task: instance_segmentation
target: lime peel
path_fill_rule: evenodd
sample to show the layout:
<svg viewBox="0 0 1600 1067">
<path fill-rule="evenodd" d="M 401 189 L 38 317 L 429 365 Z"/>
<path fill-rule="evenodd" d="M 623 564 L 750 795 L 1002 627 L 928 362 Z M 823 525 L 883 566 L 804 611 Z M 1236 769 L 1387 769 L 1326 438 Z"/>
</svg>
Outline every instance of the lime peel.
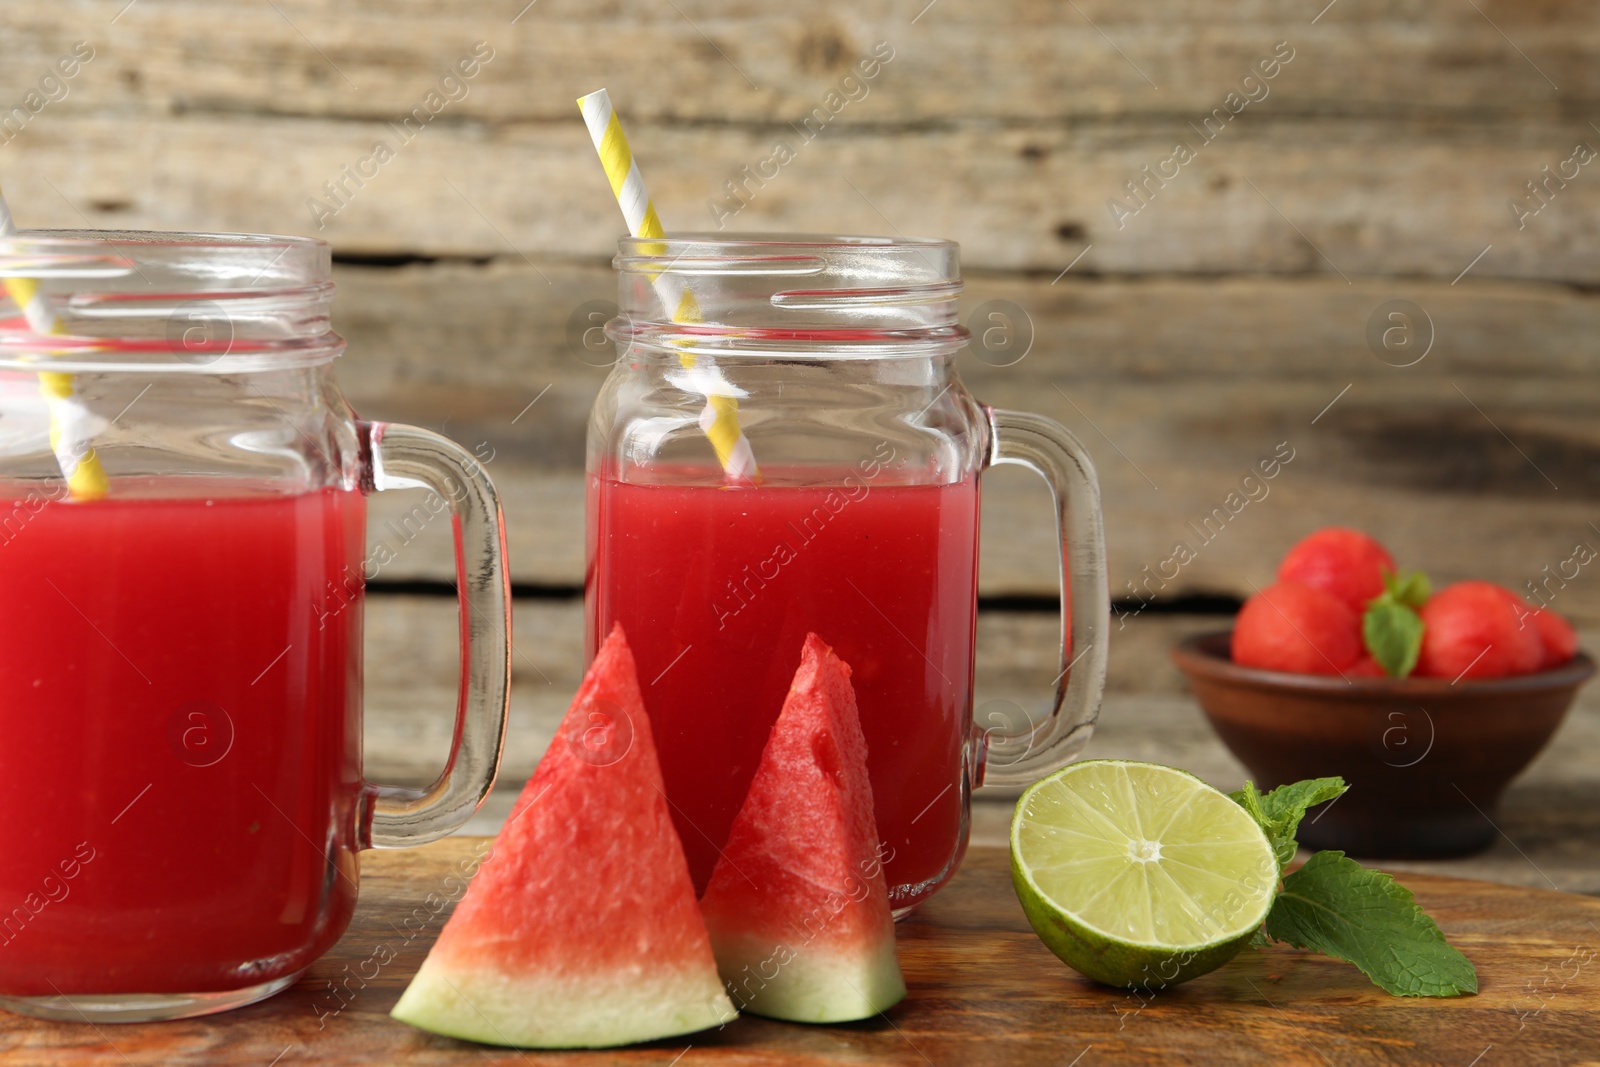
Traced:
<svg viewBox="0 0 1600 1067">
<path fill-rule="evenodd" d="M 1274 902 L 1280 869 L 1271 843 L 1251 815 L 1227 796 L 1187 772 L 1153 764 L 1113 760 L 1076 762 L 1032 785 L 1019 800 L 1011 828 L 1012 879 L 1028 920 L 1046 945 L 1067 964 L 1092 979 L 1118 987 L 1159 987 L 1187 980 L 1219 967 L 1250 943 Z"/>
</svg>

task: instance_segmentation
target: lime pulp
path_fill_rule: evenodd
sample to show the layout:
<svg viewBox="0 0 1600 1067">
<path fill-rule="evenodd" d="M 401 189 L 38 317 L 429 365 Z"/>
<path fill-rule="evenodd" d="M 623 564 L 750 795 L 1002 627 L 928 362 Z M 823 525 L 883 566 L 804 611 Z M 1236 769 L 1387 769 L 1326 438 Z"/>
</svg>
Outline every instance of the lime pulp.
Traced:
<svg viewBox="0 0 1600 1067">
<path fill-rule="evenodd" d="M 1270 910 L 1279 882 L 1279 868 L 1269 841 L 1247 812 L 1225 795 L 1187 772 L 1154 764 L 1112 760 L 1076 762 L 1034 784 L 1020 798 L 1011 827 L 1012 879 L 1028 919 L 1045 944 L 1068 965 L 1099 982 L 1121 987 L 1159 988 L 1196 977 L 1226 962 L 1247 944 Z"/>
</svg>

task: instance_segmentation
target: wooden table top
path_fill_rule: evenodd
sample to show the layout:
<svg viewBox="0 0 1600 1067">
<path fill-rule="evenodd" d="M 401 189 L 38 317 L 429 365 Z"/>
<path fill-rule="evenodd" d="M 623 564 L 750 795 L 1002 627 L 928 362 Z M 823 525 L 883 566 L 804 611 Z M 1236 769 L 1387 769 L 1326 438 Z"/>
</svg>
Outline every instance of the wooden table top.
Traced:
<svg viewBox="0 0 1600 1067">
<path fill-rule="evenodd" d="M 331 1065 L 572 1064 L 892 1064 L 973 1067 L 992 1064 L 1204 1064 L 1573 1063 L 1595 1055 L 1600 1037 L 1600 901 L 1577 895 L 1419 874 L 1403 877 L 1422 904 L 1478 967 L 1481 992 L 1472 998 L 1425 1000 L 1389 997 L 1348 965 L 1281 946 L 1244 954 L 1217 972 L 1149 998 L 1092 984 L 1064 966 L 1032 934 L 1012 893 L 1005 854 L 996 848 L 975 848 L 949 886 L 899 926 L 899 951 L 910 995 L 878 1019 L 850 1025 L 811 1026 L 744 1017 L 720 1030 L 623 1049 L 593 1052 L 529 1052 L 480 1046 L 418 1031 L 387 1016 L 444 922 L 444 910 L 409 938 L 401 923 L 443 889 L 445 877 L 481 845 L 481 839 L 455 838 L 416 850 L 364 854 L 360 903 L 348 934 L 295 987 L 266 1002 L 223 1015 L 166 1023 L 92 1027 L 0 1015 L 0 1053 L 7 1064 L 267 1066 L 312 1062 Z M 371 981 L 351 980 L 342 1000 L 330 985 L 393 953 Z"/>
</svg>

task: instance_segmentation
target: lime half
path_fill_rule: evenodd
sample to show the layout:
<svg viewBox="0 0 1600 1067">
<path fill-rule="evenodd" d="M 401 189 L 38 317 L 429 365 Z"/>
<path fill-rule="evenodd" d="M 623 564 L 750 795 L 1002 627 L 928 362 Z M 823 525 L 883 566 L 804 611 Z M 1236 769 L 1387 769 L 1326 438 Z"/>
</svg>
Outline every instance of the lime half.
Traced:
<svg viewBox="0 0 1600 1067">
<path fill-rule="evenodd" d="M 1094 980 L 1118 987 L 1159 988 L 1202 975 L 1233 958 L 1263 923 L 1278 887 L 1279 869 L 1270 843 L 1249 814 L 1229 797 L 1184 771 L 1141 762 L 1094 760 L 1075 763 L 1035 783 L 1020 798 L 1010 830 L 1013 882 L 1027 917 L 1044 943 L 1067 964 Z"/>
</svg>

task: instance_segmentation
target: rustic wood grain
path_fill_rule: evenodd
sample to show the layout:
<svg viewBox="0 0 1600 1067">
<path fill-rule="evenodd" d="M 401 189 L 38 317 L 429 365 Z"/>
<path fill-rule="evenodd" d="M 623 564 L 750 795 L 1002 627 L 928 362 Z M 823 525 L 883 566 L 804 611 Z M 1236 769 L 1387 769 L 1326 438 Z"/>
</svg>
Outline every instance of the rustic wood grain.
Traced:
<svg viewBox="0 0 1600 1067">
<path fill-rule="evenodd" d="M 1600 441 L 1592 414 L 1600 409 L 1599 358 L 1588 339 L 1600 332 L 1600 297 L 1565 286 L 1526 283 L 1299 279 L 1051 279 L 972 274 L 963 306 L 970 321 L 993 300 L 1010 300 L 1034 324 L 1034 349 L 1012 367 L 990 366 L 969 350 L 956 363 L 973 393 L 991 403 L 1051 414 L 1079 435 L 1096 460 L 1105 501 L 1112 592 L 1123 599 L 1218 593 L 1240 596 L 1271 580 L 1273 562 L 1292 541 L 1319 524 L 1365 526 L 1385 538 L 1404 565 L 1424 567 L 1441 580 L 1483 576 L 1517 589 L 1562 567 L 1580 540 L 1600 549 Z M 513 571 L 519 581 L 575 588 L 583 572 L 581 455 L 588 407 L 606 372 L 597 355 L 568 347 L 567 321 L 578 308 L 613 295 L 609 270 L 579 265 L 534 269 L 497 263 L 483 267 L 447 264 L 391 270 L 341 267 L 336 322 L 352 343 L 338 374 L 363 415 L 425 424 L 494 455 L 488 469 L 506 497 Z M 982 591 L 1049 595 L 1056 573 L 1043 484 L 1024 471 L 998 469 L 986 477 Z M 1367 347 L 1367 321 L 1392 299 L 1414 300 L 1433 322 L 1434 349 L 1415 367 L 1391 367 Z M 1194 530 L 1281 441 L 1295 450 L 1295 460 L 1209 542 Z M 383 578 L 448 578 L 452 564 L 441 529 L 404 548 Z M 1550 586 L 1553 607 L 1600 620 L 1600 585 L 1588 570 Z M 1168 582 L 1159 573 L 1180 540 L 1197 555 Z M 374 500 L 375 537 L 396 516 L 395 503 Z"/>
<path fill-rule="evenodd" d="M 1279 121 L 1246 113 L 1204 149 L 1182 119 L 1163 120 L 1161 129 L 957 125 L 925 131 L 886 130 L 817 138 L 731 218 L 718 215 L 707 203 L 724 195 L 723 181 L 772 154 L 779 133 L 694 125 L 646 129 L 634 138 L 658 209 L 670 229 L 838 232 L 927 234 L 957 239 L 971 266 L 1056 274 L 1093 245 L 1076 269 L 1101 273 L 1258 273 L 1456 277 L 1491 243 L 1495 248 L 1472 268 L 1478 276 L 1600 282 L 1600 268 L 1589 251 L 1600 232 L 1600 181 L 1584 170 L 1522 228 L 1506 205 L 1545 164 L 1556 167 L 1584 137 L 1600 140 L 1582 121 L 1350 122 L 1312 118 Z M 621 228 L 582 125 L 513 125 L 490 132 L 471 124 L 433 127 L 402 147 L 384 122 L 267 116 L 54 116 L 47 110 L 9 147 L 12 197 L 30 225 L 291 232 L 323 237 L 345 253 L 525 258 L 541 267 L 571 255 L 608 255 Z M 1167 157 L 1185 135 L 1199 154 L 1134 217 L 1114 222 L 1109 200 L 1129 202 L 1124 183 Z M 331 200 L 322 187 L 386 140 L 396 157 L 345 199 Z M 86 167 L 84 159 L 118 158 L 116 167 Z"/>
<path fill-rule="evenodd" d="M 760 2 L 653 4 L 544 0 L 524 12 L 526 0 L 278 1 L 275 7 L 181 0 L 145 0 L 113 22 L 127 0 L 89 0 L 62 12 L 47 5 L 18 5 L 3 17 L 17 82 L 83 37 L 95 42 L 103 69 L 74 89 L 86 107 L 180 113 L 217 112 L 385 118 L 423 94 L 479 38 L 496 48 L 494 61 L 450 114 L 478 122 L 567 122 L 570 96 L 607 82 L 637 123 L 709 121 L 775 126 L 814 105 L 880 39 L 896 45 L 896 57 L 872 88 L 871 123 L 899 123 L 969 117 L 1020 121 L 1207 110 L 1278 40 L 1289 39 L 1298 52 L 1268 97 L 1283 110 L 1366 117 L 1374 113 L 1570 114 L 1600 95 L 1591 57 L 1600 31 L 1582 0 L 1483 0 L 1480 14 L 1467 5 L 1345 0 L 1313 25 L 1320 6 L 1221 0 L 1201 7 L 1172 0 L 1130 6 L 1091 0 L 1073 6 L 1037 0 L 979 3 L 943 0 L 932 10 L 887 0 L 841 5 L 803 1 L 778 10 Z M 1502 28 L 1538 66 L 1521 59 L 1494 27 Z"/>
<path fill-rule="evenodd" d="M 1593 248 L 1600 184 L 1584 170 L 1520 229 L 1505 205 L 1596 133 L 1587 123 L 1600 94 L 1600 22 L 1578 1 L 1459 7 L 1346 1 L 1326 16 L 1241 0 L 1219 5 L 1061 5 L 1022 0 L 993 5 L 945 1 L 921 17 L 885 0 L 858 8 L 616 4 L 540 3 L 511 24 L 522 4 L 334 5 L 311 1 L 242 6 L 159 0 L 99 0 L 67 9 L 24 4 L 0 17 L 0 32 L 17 50 L 0 84 L 0 108 L 22 99 L 78 39 L 90 41 L 96 56 L 4 149 L 8 182 L 33 223 L 318 232 L 347 252 L 559 258 L 605 254 L 619 225 L 571 100 L 609 82 L 669 227 L 705 228 L 717 222 L 706 201 L 789 138 L 799 153 L 734 221 L 738 228 L 937 233 L 962 240 L 972 265 L 1055 273 L 1092 244 L 1079 269 L 1111 273 L 1252 272 L 1454 276 L 1489 243 L 1477 275 L 1597 281 Z M 895 58 L 813 140 L 800 145 L 793 129 L 880 40 L 895 48 Z M 406 144 L 389 127 L 414 109 L 479 39 L 495 57 Z M 1295 56 L 1209 145 L 1192 131 L 1281 40 Z M 1107 203 L 1184 138 L 1199 154 L 1135 218 L 1116 224 Z M 321 191 L 382 141 L 397 152 L 341 204 Z M 338 214 L 316 219 L 306 202 L 320 196 Z"/>
<path fill-rule="evenodd" d="M 1600 835 L 1600 689 L 1586 689 L 1552 742 L 1510 789 L 1494 821 L 1500 833 L 1492 847 L 1478 856 L 1444 861 L 1392 864 L 1396 867 L 1600 895 L 1600 869 L 1593 857 Z M 369 778 L 386 783 L 424 785 L 440 771 L 451 737 L 456 689 L 455 608 L 446 597 L 371 596 L 367 612 L 366 770 Z M 1241 786 L 1247 772 L 1220 743 L 1167 658 L 1167 648 L 1185 638 L 1226 624 L 1215 616 L 1136 616 L 1112 634 L 1107 695 L 1088 756 L 1145 760 L 1181 767 L 1224 790 Z M 579 682 L 582 652 L 581 608 L 577 601 L 522 601 L 516 606 L 511 719 L 498 787 L 468 826 L 469 833 L 494 834 L 544 751 Z M 979 614 L 975 716 L 981 724 L 1018 720 L 1022 708 L 1039 710 L 1058 670 L 1056 621 L 1045 614 L 986 611 Z M 973 841 L 985 845 L 1003 845 L 1017 790 L 979 789 L 973 809 Z M 1585 647 L 1600 647 L 1600 627 L 1580 633 Z"/>
<path fill-rule="evenodd" d="M 412 851 L 365 854 L 361 900 L 349 934 L 294 987 L 261 1005 L 206 1019 L 100 1028 L 0 1017 L 0 1046 L 16 1064 L 163 1064 L 252 1065 L 272 1063 L 392 1064 L 517 1063 L 666 1065 L 678 1057 L 732 1064 L 1063 1064 L 1091 1049 L 1094 1063 L 1163 1064 L 1181 1061 L 1215 1064 L 1469 1063 L 1491 1046 L 1504 1062 L 1572 1062 L 1591 1053 L 1600 1018 L 1596 955 L 1600 902 L 1571 895 L 1414 874 L 1403 880 L 1479 970 L 1480 994 L 1452 1000 L 1389 998 L 1349 965 L 1278 946 L 1246 954 L 1207 977 L 1144 997 L 1095 985 L 1067 970 L 1033 935 L 1013 895 L 1003 851 L 975 848 L 950 884 L 899 927 L 898 948 L 909 991 L 906 1001 L 875 1020 L 843 1026 L 813 1027 L 744 1017 L 718 1031 L 605 1052 L 521 1054 L 429 1035 L 386 1016 L 442 926 L 446 914 L 430 915 L 429 894 L 448 895 L 444 880 L 485 851 L 484 839 L 455 839 Z M 358 976 L 382 945 L 395 957 L 369 981 Z M 421 932 L 411 937 L 399 924 L 413 916 Z"/>
</svg>

